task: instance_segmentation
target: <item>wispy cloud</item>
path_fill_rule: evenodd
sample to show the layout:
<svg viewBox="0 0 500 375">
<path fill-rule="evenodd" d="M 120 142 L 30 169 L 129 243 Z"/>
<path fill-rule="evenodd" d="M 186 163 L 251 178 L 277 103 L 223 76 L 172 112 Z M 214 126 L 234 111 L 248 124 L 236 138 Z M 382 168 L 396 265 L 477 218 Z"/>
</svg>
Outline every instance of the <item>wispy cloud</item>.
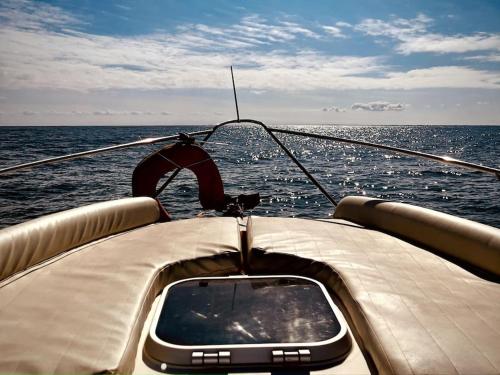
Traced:
<svg viewBox="0 0 500 375">
<path fill-rule="evenodd" d="M 257 15 L 253 15 L 251 16 L 247 16 L 243 18 L 240 24 L 234 25 L 229 29 L 230 33 L 237 36 L 238 34 L 257 39 L 266 40 L 272 42 L 285 42 L 295 39 L 299 35 L 303 35 L 307 37 L 317 38 L 319 36 L 316 33 L 304 27 L 302 27 L 295 23 L 287 22 L 281 22 L 278 24 L 270 24 L 263 18 Z"/>
<path fill-rule="evenodd" d="M 118 69 L 134 71 L 140 72 L 144 72 L 150 70 L 144 66 L 129 64 L 106 64 L 101 66 L 106 69 Z"/>
<path fill-rule="evenodd" d="M 398 103 L 393 103 L 385 101 L 373 101 L 366 103 L 355 103 L 351 105 L 349 109 L 353 111 L 369 111 L 376 112 L 395 111 L 399 112 L 405 110 L 410 106 L 408 104 Z M 347 112 L 348 109 L 343 107 L 332 106 L 322 108 L 322 112 L 333 112 L 340 113 Z"/>
<path fill-rule="evenodd" d="M 432 23 L 432 19 L 423 14 L 419 14 L 416 18 L 411 19 L 399 18 L 395 18 L 389 21 L 385 21 L 380 19 L 374 19 L 370 18 L 366 19 L 354 26 L 354 29 L 367 35 L 376 36 L 383 36 L 403 40 L 414 37 L 416 35 L 426 32 L 428 24 Z"/>
<path fill-rule="evenodd" d="M 118 111 L 106 109 L 106 110 L 95 111 L 90 114 L 92 114 L 98 116 L 147 116 L 158 115 L 159 113 L 148 111 Z M 87 115 L 90 113 L 84 112 L 70 112 L 73 114 L 83 115 Z M 55 114 L 52 112 L 48 112 L 50 113 L 45 113 L 48 114 Z M 163 114 L 168 112 L 162 112 L 159 114 Z M 64 114 L 62 113 L 56 113 L 59 114 Z"/>
<path fill-rule="evenodd" d="M 469 36 L 460 35 L 450 36 L 446 36 L 439 34 L 426 34 L 421 36 L 417 36 L 403 40 L 401 44 L 397 47 L 397 51 L 403 54 L 408 55 L 412 53 L 417 53 L 428 52 L 441 54 L 450 53 L 462 53 L 476 51 L 482 51 L 491 50 L 500 51 L 500 34 L 477 33 Z"/>
<path fill-rule="evenodd" d="M 307 89 L 330 86 L 336 88 L 349 86 L 348 82 L 339 82 L 338 78 L 371 73 L 383 69 L 380 59 L 376 57 L 330 56 L 313 51 L 299 51 L 293 54 L 278 51 L 262 52 L 244 51 L 235 55 L 230 50 L 223 52 L 210 52 L 186 48 L 184 36 L 180 42 L 173 36 L 130 38 L 119 38 L 91 35 L 73 35 L 49 33 L 44 34 L 10 29 L 0 29 L 0 37 L 3 41 L 0 48 L 4 70 L 1 86 L 12 88 L 47 88 L 81 90 L 133 88 L 148 89 L 175 88 L 227 88 L 227 67 L 232 64 L 240 67 L 237 72 L 240 79 L 240 87 L 256 90 L 271 89 Z"/>
<path fill-rule="evenodd" d="M 487 62 L 500 62 L 500 54 L 491 54 L 487 55 L 480 55 L 463 57 L 464 60 L 474 61 Z"/>
<path fill-rule="evenodd" d="M 433 19 L 423 14 L 419 14 L 414 19 L 395 18 L 388 21 L 379 19 L 366 19 L 354 26 L 354 29 L 367 35 L 384 37 L 394 39 L 399 42 L 396 46 L 395 50 L 399 53 L 406 55 L 414 53 L 435 53 L 439 54 L 452 53 L 462 53 L 474 51 L 494 50 L 499 52 L 500 48 L 500 34 L 484 33 L 476 33 L 472 35 L 453 35 L 449 36 L 437 33 L 432 33 L 428 31 L 429 26 L 433 24 Z"/>
<path fill-rule="evenodd" d="M 324 77 L 340 77 L 375 72 L 381 68 L 380 59 L 376 57 L 330 56 L 314 51 L 301 50 L 293 52 L 280 50 L 280 44 L 295 39 L 298 35 L 314 38 L 318 35 L 295 23 L 283 22 L 273 25 L 256 16 L 245 17 L 227 30 L 205 25 L 184 25 L 174 34 L 157 34 L 138 37 L 115 37 L 89 34 L 76 31 L 56 32 L 40 28 L 35 31 L 18 27 L 24 16 L 15 11 L 6 15 L 12 19 L 0 26 L 0 53 L 4 70 L 2 86 L 12 88 L 45 88 L 82 90 L 133 88 L 148 89 L 173 88 L 227 88 L 226 67 L 232 64 L 237 65 L 242 76 L 251 76 L 250 80 L 242 80 L 240 86 L 255 90 L 272 89 L 307 89 L 324 86 Z M 278 47 L 265 52 L 246 47 L 272 43 Z M 46 11 L 38 15 L 34 9 L 30 19 L 42 19 Z M 312 72 L 316 72 L 310 81 L 307 76 Z"/>
<path fill-rule="evenodd" d="M 211 88 L 228 88 L 227 69 L 228 65 L 237 65 L 238 86 L 257 92 L 264 90 L 368 89 L 405 89 L 442 87 L 479 88 L 500 88 L 500 73 L 457 66 L 442 66 L 395 72 L 380 56 L 337 56 L 315 50 L 288 48 L 289 42 L 297 38 L 317 38 L 323 35 L 297 23 L 278 21 L 272 23 L 258 15 L 245 16 L 237 23 L 226 28 L 221 28 L 200 24 L 185 24 L 173 33 L 161 33 L 132 37 L 117 37 L 89 34 L 75 29 L 79 21 L 73 16 L 56 7 L 23 0 L 19 3 L 8 0 L 2 4 L 2 21 L 0 25 L 0 57 L 3 73 L 0 85 L 3 89 L 34 88 L 66 89 L 83 91 L 115 89 Z M 409 47 L 412 40 L 426 35 L 427 26 L 432 22 L 425 14 L 412 19 L 395 18 L 389 22 L 373 19 L 365 20 L 352 28 L 368 35 L 389 37 L 400 41 L 399 49 L 405 44 L 408 53 L 417 47 Z M 335 28 L 350 27 L 347 23 L 337 23 Z"/>
<path fill-rule="evenodd" d="M 123 10 L 128 11 L 132 10 L 132 8 L 128 6 L 121 4 L 114 4 L 114 6 L 118 8 Z"/>
<path fill-rule="evenodd" d="M 320 36 L 316 33 L 296 23 L 288 22 L 283 22 L 285 21 L 279 23 L 284 26 L 287 31 L 294 34 L 301 34 L 307 37 L 312 38 L 318 39 Z"/>
<path fill-rule="evenodd" d="M 73 27 L 83 24 L 82 20 L 65 11 L 58 7 L 42 2 L 34 2 L 30 0 L 2 0 L 0 16 L 0 22 L 4 27 L 9 26 L 19 29 L 34 31 L 59 30 L 64 29 L 70 25 Z"/>
<path fill-rule="evenodd" d="M 340 28 L 351 28 L 352 26 L 352 24 L 342 21 L 338 21 L 340 22 L 336 22 L 335 25 Z"/>
<path fill-rule="evenodd" d="M 446 88 L 500 88 L 500 74 L 497 72 L 492 72 L 484 70 L 480 70 L 459 66 L 442 66 L 428 68 L 411 70 L 407 72 L 392 72 L 387 74 L 387 83 L 395 85 L 392 87 L 401 89 L 410 88 L 437 88 L 441 87 Z"/>
<path fill-rule="evenodd" d="M 332 26 L 331 26 L 323 26 L 323 29 L 330 35 L 337 38 L 344 38 L 347 36 L 341 32 L 343 31 L 338 27 Z"/>
<path fill-rule="evenodd" d="M 330 106 L 332 107 L 326 107 L 322 108 L 322 111 L 325 112 L 335 112 L 337 113 L 346 112 L 346 108 L 339 107 L 335 106 Z"/>
<path fill-rule="evenodd" d="M 165 111 L 158 112 L 150 111 L 128 110 L 120 110 L 102 109 L 104 110 L 90 111 L 78 111 L 74 110 L 70 111 L 55 111 L 51 110 L 45 111 L 37 111 L 25 110 L 18 113 L 9 113 L 9 115 L 15 115 L 19 114 L 25 116 L 92 116 L 169 116 L 173 113 Z"/>
<path fill-rule="evenodd" d="M 399 103 L 391 103 L 383 101 L 373 101 L 375 102 L 363 103 L 354 103 L 351 107 L 352 110 L 356 110 L 373 111 L 377 112 L 390 111 L 402 111 L 406 109 L 407 105 Z"/>
<path fill-rule="evenodd" d="M 243 48 L 264 45 L 284 43 L 294 40 L 298 37 L 302 37 L 318 39 L 320 35 L 310 29 L 293 22 L 281 21 L 273 24 L 264 18 L 257 15 L 244 16 L 239 23 L 224 28 L 198 24 L 185 25 L 178 28 L 183 34 L 184 41 L 189 41 L 196 42 L 198 47 Z"/>
</svg>

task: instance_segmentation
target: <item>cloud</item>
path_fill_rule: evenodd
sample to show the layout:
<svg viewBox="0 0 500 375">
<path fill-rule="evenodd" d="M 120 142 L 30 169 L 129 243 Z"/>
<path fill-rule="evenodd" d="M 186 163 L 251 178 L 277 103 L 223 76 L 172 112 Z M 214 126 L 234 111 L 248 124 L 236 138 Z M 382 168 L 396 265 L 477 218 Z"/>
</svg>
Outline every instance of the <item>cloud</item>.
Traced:
<svg viewBox="0 0 500 375">
<path fill-rule="evenodd" d="M 374 101 L 376 102 L 362 103 L 356 103 L 351 106 L 351 110 L 356 110 L 373 111 L 377 112 L 388 111 L 402 111 L 406 109 L 407 105 L 399 103 L 392 103 L 381 101 Z"/>
<path fill-rule="evenodd" d="M 343 28 L 351 28 L 352 26 L 352 24 L 342 21 L 336 22 L 336 26 L 341 28 L 345 27 Z"/>
<path fill-rule="evenodd" d="M 302 50 L 291 54 L 280 51 L 259 52 L 252 49 L 235 53 L 230 49 L 207 51 L 208 41 L 201 50 L 187 46 L 186 35 L 157 35 L 123 38 L 78 33 L 68 34 L 48 32 L 33 33 L 13 28 L 0 28 L 0 52 L 4 73 L 0 86 L 12 88 L 44 88 L 77 90 L 81 91 L 111 89 L 218 88 L 227 88 L 229 83 L 227 69 L 228 65 L 237 65 L 236 75 L 239 87 L 255 90 L 312 88 L 325 85 L 323 76 L 338 77 L 375 72 L 381 68 L 379 59 L 375 57 L 329 56 L 313 51 Z M 313 72 L 312 82 L 307 76 Z"/>
<path fill-rule="evenodd" d="M 418 34 L 426 32 L 428 24 L 432 23 L 432 19 L 423 14 L 418 14 L 417 17 L 412 19 L 396 18 L 390 21 L 385 21 L 378 19 L 367 18 L 358 24 L 354 26 L 354 29 L 370 36 L 383 36 L 403 40 Z"/>
<path fill-rule="evenodd" d="M 56 111 L 52 110 L 44 111 L 35 111 L 27 110 L 20 112 L 21 115 L 26 116 L 151 116 L 155 115 L 168 116 L 172 114 L 171 112 L 163 111 L 159 112 L 147 111 L 127 110 L 123 111 L 117 110 L 103 109 L 105 110 L 98 110 L 89 112 L 87 111 L 78 111 L 74 110 L 70 111 Z M 18 113 L 9 113 L 12 114 L 20 114 Z"/>
<path fill-rule="evenodd" d="M 128 11 L 132 10 L 132 7 L 127 6 L 122 4 L 114 4 L 114 6 L 118 8 L 123 10 Z"/>
<path fill-rule="evenodd" d="M 500 72 L 453 66 L 434 67 L 407 71 L 394 71 L 392 67 L 385 65 L 385 58 L 377 56 L 337 56 L 311 49 L 292 48 L 287 50 L 282 48 L 296 38 L 316 38 L 318 34 L 296 23 L 280 22 L 273 24 L 256 15 L 244 17 L 237 23 L 226 28 L 220 28 L 199 24 L 185 24 L 172 33 L 163 32 L 149 35 L 119 37 L 89 34 L 76 30 L 77 20 L 57 7 L 32 6 L 29 1 L 23 0 L 17 9 L 8 1 L 0 6 L 4 22 L 0 23 L 0 61 L 2 68 L 1 89 L 60 89 L 87 92 L 94 90 L 134 89 L 147 90 L 170 89 L 226 89 L 231 86 L 227 68 L 230 64 L 236 66 L 235 76 L 238 87 L 255 93 L 267 90 L 310 90 L 450 88 L 500 88 Z M 424 33 L 431 20 L 422 14 L 411 20 L 394 19 L 388 23 L 377 20 L 366 20 L 354 27 L 372 35 L 384 35 L 395 39 L 400 33 L 412 38 L 417 33 Z M 97 116 L 110 116 L 114 114 L 99 110 Z M 22 26 L 25 19 L 30 20 L 32 28 Z M 44 19 L 50 9 L 53 18 Z"/>
<path fill-rule="evenodd" d="M 472 35 L 455 35 L 449 36 L 437 33 L 432 33 L 428 31 L 428 27 L 433 23 L 433 19 L 423 14 L 418 14 L 416 18 L 411 19 L 399 18 L 395 18 L 389 21 L 385 21 L 380 19 L 366 19 L 354 26 L 354 29 L 367 35 L 374 36 L 379 36 L 393 39 L 399 41 L 395 48 L 396 52 L 406 55 L 414 53 L 435 53 L 439 54 L 454 53 L 462 53 L 474 51 L 493 50 L 500 51 L 500 34 L 490 33 L 476 33 Z"/>
<path fill-rule="evenodd" d="M 490 54 L 488 55 L 481 55 L 473 56 L 463 57 L 464 60 L 468 60 L 484 62 L 500 62 L 500 54 Z"/>
<path fill-rule="evenodd" d="M 429 52 L 441 54 L 450 53 L 462 53 L 476 51 L 491 50 L 500 51 L 500 34 L 477 33 L 469 36 L 458 35 L 454 36 L 446 36 L 439 34 L 427 34 L 420 36 L 416 36 L 403 41 L 396 49 L 399 52 L 406 55 L 413 53 Z"/>
<path fill-rule="evenodd" d="M 347 109 L 334 106 L 330 106 L 332 107 L 328 107 L 322 108 L 323 113 L 324 112 L 335 112 L 339 113 L 342 112 L 346 112 L 346 110 Z"/>
<path fill-rule="evenodd" d="M 281 21 L 276 24 L 269 23 L 266 19 L 256 15 L 244 16 L 239 23 L 223 28 L 209 26 L 202 24 L 182 26 L 178 29 L 187 34 L 186 37 L 214 47 L 213 41 L 226 47 L 237 48 L 245 48 L 251 46 L 256 46 L 277 43 L 285 43 L 295 39 L 299 36 L 317 39 L 321 36 L 313 31 L 294 22 Z"/>
<path fill-rule="evenodd" d="M 112 111 L 107 110 L 104 110 L 100 111 L 95 111 L 94 110 L 93 115 L 100 116 L 108 116 L 115 115 L 116 113 Z"/>
<path fill-rule="evenodd" d="M 102 65 L 102 68 L 109 69 L 119 69 L 135 71 L 140 72 L 144 72 L 149 70 L 146 67 L 138 65 L 128 64 L 106 64 Z"/>
<path fill-rule="evenodd" d="M 83 24 L 83 21 L 64 11 L 60 8 L 43 2 L 35 2 L 28 0 L 2 0 L 0 16 L 0 23 L 4 26 L 12 26 L 20 29 L 32 31 L 59 30 L 65 29 L 69 24 L 73 27 Z"/>
<path fill-rule="evenodd" d="M 343 38 L 347 37 L 342 33 L 342 31 L 339 27 L 331 26 L 322 26 L 323 29 L 330 35 L 337 38 Z"/>
<path fill-rule="evenodd" d="M 92 112 L 93 115 L 102 116 L 141 116 L 164 115 L 170 115 L 171 113 L 163 111 L 162 112 L 142 111 L 135 110 L 127 111 L 106 110 L 102 110 L 100 111 L 96 111 Z M 80 114 L 84 115 L 88 115 L 91 113 L 85 112 L 80 112 Z"/>
<path fill-rule="evenodd" d="M 303 27 L 296 23 L 288 22 L 280 22 L 281 26 L 283 24 L 287 31 L 293 34 L 301 34 L 307 37 L 312 38 L 319 39 L 320 37 L 318 34 L 308 29 Z"/>
<path fill-rule="evenodd" d="M 405 72 L 391 72 L 387 74 L 386 83 L 396 89 L 423 88 L 500 88 L 500 74 L 497 72 L 492 72 L 474 69 L 468 67 L 454 66 L 442 66 L 422 69 L 416 69 Z"/>
</svg>

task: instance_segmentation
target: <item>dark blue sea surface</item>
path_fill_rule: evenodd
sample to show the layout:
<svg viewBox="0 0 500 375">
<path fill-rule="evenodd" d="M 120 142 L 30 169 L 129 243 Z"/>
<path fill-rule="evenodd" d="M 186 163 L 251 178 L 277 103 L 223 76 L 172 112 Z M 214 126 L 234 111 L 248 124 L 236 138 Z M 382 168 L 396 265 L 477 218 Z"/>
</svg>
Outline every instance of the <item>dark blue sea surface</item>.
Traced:
<svg viewBox="0 0 500 375">
<path fill-rule="evenodd" d="M 500 182 L 494 176 L 376 149 L 334 142 L 280 134 L 279 138 L 292 150 L 295 155 L 337 200 L 348 195 L 363 195 L 411 203 L 470 219 L 500 228 Z M 95 202 L 131 196 L 131 178 L 134 167 L 144 157 L 162 146 L 158 144 L 128 149 L 39 167 L 0 176 L 0 227 L 12 225 L 38 216 Z M 251 212 L 256 215 L 323 218 L 331 216 L 334 208 L 296 166 L 261 129 L 253 126 L 240 125 L 220 129 L 206 146 L 219 167 L 227 194 L 260 192 L 262 203 Z M 374 142 L 442 155 L 500 168 L 500 127 L 486 126 L 287 126 L 292 129 Z M 205 127 L 0 127 L 0 168 L 45 158 L 152 137 L 205 129 Z M 196 180 L 190 171 L 182 171 L 160 198 L 174 218 L 193 217 L 202 211 L 197 197 L 198 191 Z"/>
</svg>

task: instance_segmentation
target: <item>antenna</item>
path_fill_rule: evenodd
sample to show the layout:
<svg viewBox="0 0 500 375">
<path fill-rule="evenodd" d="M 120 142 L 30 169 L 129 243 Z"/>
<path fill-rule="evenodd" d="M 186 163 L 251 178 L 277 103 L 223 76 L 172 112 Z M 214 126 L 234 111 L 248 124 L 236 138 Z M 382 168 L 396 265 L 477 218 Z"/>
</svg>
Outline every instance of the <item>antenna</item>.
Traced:
<svg viewBox="0 0 500 375">
<path fill-rule="evenodd" d="M 233 88 L 235 104 L 236 107 L 237 121 L 240 122 L 239 110 L 238 105 L 236 91 L 233 72 L 233 68 L 231 65 L 230 70 L 231 68 L 231 73 Z"/>
</svg>

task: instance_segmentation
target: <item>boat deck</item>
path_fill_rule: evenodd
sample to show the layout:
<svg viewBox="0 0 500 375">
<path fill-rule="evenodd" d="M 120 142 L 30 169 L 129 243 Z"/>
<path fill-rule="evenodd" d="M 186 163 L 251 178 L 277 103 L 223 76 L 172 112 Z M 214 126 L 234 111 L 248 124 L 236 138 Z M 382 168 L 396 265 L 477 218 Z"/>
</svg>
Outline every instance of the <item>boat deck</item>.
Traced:
<svg viewBox="0 0 500 375">
<path fill-rule="evenodd" d="M 200 218 L 161 223 L 155 201 L 147 198 L 134 198 L 120 201 L 103 203 L 37 219 L 0 232 L 0 262 L 2 273 L 0 288 L 0 372 L 19 373 L 142 373 L 151 372 L 142 361 L 142 344 L 156 296 L 170 282 L 188 277 L 226 275 L 244 272 L 258 274 L 297 274 L 319 280 L 327 287 L 348 321 L 356 344 L 350 356 L 339 366 L 318 372 L 326 374 L 342 373 L 453 374 L 500 374 L 500 284 L 500 230 L 406 205 L 387 203 L 363 198 L 347 199 L 336 211 L 343 219 L 322 220 L 252 217 L 245 221 L 229 218 Z M 441 227 L 438 240 L 424 228 L 429 221 Z M 487 259 L 486 266 L 474 256 L 474 251 Z M 400 217 L 399 225 L 389 225 L 395 216 Z M 375 228 L 374 216 L 380 218 L 380 228 Z"/>
</svg>

